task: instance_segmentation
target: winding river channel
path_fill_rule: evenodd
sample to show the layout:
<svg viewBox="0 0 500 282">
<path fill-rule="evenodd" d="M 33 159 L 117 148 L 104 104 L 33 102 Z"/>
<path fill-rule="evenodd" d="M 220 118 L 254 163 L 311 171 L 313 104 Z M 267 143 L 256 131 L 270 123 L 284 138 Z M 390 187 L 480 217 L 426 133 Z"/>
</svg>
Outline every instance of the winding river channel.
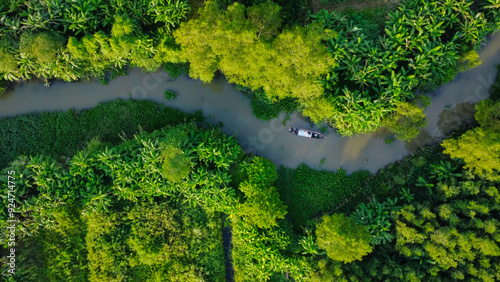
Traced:
<svg viewBox="0 0 500 282">
<path fill-rule="evenodd" d="M 325 140 L 315 140 L 296 137 L 287 132 L 286 127 L 291 126 L 306 128 L 316 128 L 309 122 L 294 112 L 283 126 L 284 115 L 270 121 L 259 120 L 253 115 L 248 98 L 239 92 L 221 76 L 216 77 L 212 83 L 208 84 L 183 76 L 175 80 L 169 78 L 166 72 L 143 73 L 138 69 L 131 70 L 127 76 L 119 77 L 106 86 L 96 82 L 78 82 L 74 83 L 54 82 L 50 88 L 45 88 L 42 83 L 33 81 L 17 86 L 11 91 L 0 96 L 0 118 L 34 112 L 67 110 L 71 108 L 82 109 L 94 107 L 100 102 L 116 99 L 147 99 L 189 112 L 202 110 L 205 117 L 210 121 L 223 123 L 223 131 L 230 135 L 234 135 L 246 150 L 270 159 L 276 164 L 294 168 L 303 163 L 313 168 L 336 170 L 341 167 L 350 172 L 361 169 L 365 169 L 374 172 L 392 162 L 399 160 L 418 148 L 427 144 L 439 141 L 448 133 L 473 119 L 474 108 L 472 104 L 488 97 L 488 90 L 496 75 L 496 65 L 500 63 L 500 32 L 490 39 L 479 55 L 483 63 L 477 68 L 460 74 L 451 82 L 429 94 L 432 98 L 432 104 L 426 110 L 428 125 L 412 143 L 405 143 L 397 140 L 390 144 L 385 143 L 386 133 L 380 132 L 348 138 L 340 136 L 330 129 Z M 180 93 L 178 97 L 166 102 L 163 93 L 166 88 Z"/>
</svg>

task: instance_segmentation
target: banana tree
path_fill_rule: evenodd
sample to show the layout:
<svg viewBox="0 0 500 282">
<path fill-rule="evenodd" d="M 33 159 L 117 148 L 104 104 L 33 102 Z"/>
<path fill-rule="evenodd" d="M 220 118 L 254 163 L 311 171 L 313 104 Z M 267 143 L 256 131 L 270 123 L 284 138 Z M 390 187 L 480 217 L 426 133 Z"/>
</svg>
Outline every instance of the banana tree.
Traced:
<svg viewBox="0 0 500 282">
<path fill-rule="evenodd" d="M 484 3 L 482 9 L 485 12 L 491 26 L 491 30 L 492 29 L 500 30 L 500 0 L 488 0 L 483 2 Z"/>
<path fill-rule="evenodd" d="M 449 161 L 440 161 L 440 163 L 438 164 L 432 164 L 430 165 L 432 169 L 430 178 L 435 179 L 441 182 L 449 183 L 458 178 L 462 176 L 462 174 L 457 172 L 456 171 L 460 168 L 460 164 L 453 164 Z"/>
<path fill-rule="evenodd" d="M 79 0 L 73 2 L 65 8 L 63 21 L 64 25 L 64 30 L 65 34 L 68 30 L 73 31 L 75 35 L 82 33 L 89 33 L 94 32 L 99 29 L 106 26 L 109 22 L 105 15 L 107 10 L 107 6 L 103 0 Z"/>
<path fill-rule="evenodd" d="M 157 23 L 159 22 L 165 25 L 159 28 L 167 33 L 171 33 L 172 29 L 179 25 L 182 20 L 185 19 L 190 10 L 190 8 L 186 0 L 150 0 L 149 6 L 148 15 L 154 17 L 154 22 Z"/>
<path fill-rule="evenodd" d="M 474 16 L 467 17 L 464 22 L 461 22 L 461 30 L 462 28 L 461 38 L 465 43 L 470 45 L 477 50 L 481 48 L 481 43 L 485 42 L 487 34 L 491 32 L 491 29 L 487 21 L 482 13 L 479 13 Z"/>
</svg>

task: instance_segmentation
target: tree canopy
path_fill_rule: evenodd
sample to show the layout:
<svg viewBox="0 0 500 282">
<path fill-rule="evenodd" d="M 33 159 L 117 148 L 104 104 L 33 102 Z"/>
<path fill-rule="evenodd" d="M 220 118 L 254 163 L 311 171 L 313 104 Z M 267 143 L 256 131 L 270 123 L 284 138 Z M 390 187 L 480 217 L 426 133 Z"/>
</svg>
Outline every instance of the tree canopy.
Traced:
<svg viewBox="0 0 500 282">
<path fill-rule="evenodd" d="M 455 158 L 462 158 L 465 162 L 465 167 L 470 169 L 480 175 L 494 179 L 498 178 L 500 171 L 500 120 L 499 116 L 500 102 L 494 102 L 488 99 L 478 103 L 476 107 L 477 112 L 475 116 L 480 126 L 468 131 L 456 139 L 451 139 L 443 141 L 444 152 Z"/>
<path fill-rule="evenodd" d="M 356 260 L 361 260 L 362 257 L 372 252 L 373 248 L 370 244 L 371 240 L 371 237 L 365 226 L 357 225 L 352 219 L 341 214 L 334 214 L 331 216 L 323 216 L 322 221 L 316 228 L 316 234 L 319 247 L 325 249 L 328 256 L 333 260 L 349 263 Z"/>
</svg>

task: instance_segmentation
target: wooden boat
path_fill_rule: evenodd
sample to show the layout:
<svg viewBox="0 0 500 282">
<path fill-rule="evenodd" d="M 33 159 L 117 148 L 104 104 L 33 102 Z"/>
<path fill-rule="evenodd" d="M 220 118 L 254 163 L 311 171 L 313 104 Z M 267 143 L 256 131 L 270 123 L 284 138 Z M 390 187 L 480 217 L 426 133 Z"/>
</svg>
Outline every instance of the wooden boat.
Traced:
<svg viewBox="0 0 500 282">
<path fill-rule="evenodd" d="M 310 130 L 297 128 L 295 127 L 289 127 L 288 130 L 289 132 L 298 136 L 303 137 L 317 139 L 323 139 L 327 137 L 323 134 L 319 132 Z"/>
</svg>

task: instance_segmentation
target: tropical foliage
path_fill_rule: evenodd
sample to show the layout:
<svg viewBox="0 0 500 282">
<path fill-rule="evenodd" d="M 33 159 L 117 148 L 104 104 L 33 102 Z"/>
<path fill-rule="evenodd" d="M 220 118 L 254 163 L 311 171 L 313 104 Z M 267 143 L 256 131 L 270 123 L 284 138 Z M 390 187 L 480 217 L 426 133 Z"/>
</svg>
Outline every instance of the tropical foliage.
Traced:
<svg viewBox="0 0 500 282">
<path fill-rule="evenodd" d="M 279 116 L 280 113 L 283 112 L 289 114 L 297 110 L 299 106 L 297 99 L 292 98 L 288 98 L 282 99 L 275 101 L 270 100 L 265 92 L 260 88 L 254 91 L 247 87 L 244 87 L 240 85 L 236 85 L 236 89 L 243 93 L 251 99 L 251 105 L 253 114 L 258 118 L 264 120 L 270 120 Z"/>
<path fill-rule="evenodd" d="M 349 263 L 355 260 L 361 260 L 362 257 L 371 252 L 373 248 L 370 244 L 370 235 L 364 226 L 356 224 L 352 219 L 341 214 L 335 214 L 331 216 L 324 216 L 322 222 L 316 226 L 316 233 L 318 246 L 326 250 L 328 256 L 333 260 Z"/>
<path fill-rule="evenodd" d="M 370 193 L 350 216 L 355 223 L 365 227 L 368 232 L 373 251 L 357 261 L 346 264 L 341 261 L 335 261 L 335 257 L 343 258 L 344 254 L 351 254 L 349 249 L 341 253 L 321 252 L 318 247 L 329 248 L 317 231 L 324 232 L 324 223 L 316 221 L 316 238 L 312 235 L 310 227 L 305 229 L 305 234 L 300 241 L 304 254 L 312 259 L 311 270 L 307 276 L 310 281 L 387 281 L 427 281 L 464 280 L 497 281 L 500 276 L 498 267 L 500 256 L 500 248 L 497 222 L 500 199 L 498 191 L 498 171 L 495 167 L 495 151 L 484 154 L 480 153 L 489 150 L 500 140 L 489 140 L 488 136 L 495 136 L 494 131 L 497 127 L 497 103 L 486 99 L 477 105 L 476 119 L 480 125 L 462 135 L 445 141 L 440 145 L 419 149 L 417 153 L 398 162 L 389 165 L 367 180 L 361 189 Z M 464 137 L 479 130 L 491 130 L 489 134 L 476 139 L 472 144 Z M 455 158 L 451 160 L 447 154 Z"/>
<path fill-rule="evenodd" d="M 369 204 L 361 203 L 354 213 L 351 216 L 355 223 L 366 226 L 369 232 L 372 236 L 371 241 L 374 245 L 390 243 L 394 238 L 393 234 L 391 234 L 391 220 L 392 212 L 396 211 L 401 207 L 397 206 L 398 198 L 390 199 L 381 203 L 375 199 Z"/>
<path fill-rule="evenodd" d="M 326 35 L 323 29 L 316 26 L 309 28 L 296 27 L 290 30 L 285 30 L 280 33 L 279 7 L 270 1 L 247 9 L 244 5 L 236 3 L 228 7 L 227 11 L 221 11 L 216 3 L 208 1 L 198 18 L 182 24 L 174 33 L 175 40 L 181 47 L 181 59 L 190 61 L 190 76 L 208 82 L 212 80 L 215 71 L 220 69 L 226 76 L 229 81 L 247 86 L 253 89 L 263 88 L 270 98 L 274 97 L 283 98 L 290 96 L 300 98 L 312 97 L 320 95 L 322 90 L 315 80 L 326 71 L 333 61 L 318 41 Z"/>
<path fill-rule="evenodd" d="M 390 165 L 371 176 L 366 170 L 349 174 L 341 168 L 336 172 L 316 171 L 302 165 L 296 169 L 280 168 L 262 157 L 246 155 L 235 139 L 225 135 L 217 128 L 201 123 L 200 115 L 189 115 L 145 101 L 119 101 L 101 105 L 89 111 L 34 114 L 0 120 L 0 186 L 1 190 L 0 235 L 4 253 L 7 247 L 8 206 L 15 204 L 18 273 L 11 280 L 34 281 L 225 281 L 221 224 L 231 227 L 233 248 L 228 250 L 236 281 L 264 281 L 291 278 L 295 281 L 383 281 L 500 280 L 499 187 L 499 108 L 498 85 L 491 88 L 492 99 L 477 104 L 478 127 L 443 142 L 444 155 L 440 146 L 421 149 L 414 155 Z M 315 122 L 326 120 L 344 135 L 369 132 L 386 125 L 399 139 L 411 140 L 425 124 L 421 103 L 414 95 L 414 90 L 429 90 L 451 79 L 456 72 L 477 64 L 476 53 L 488 32 L 499 28 L 498 0 L 488 0 L 475 5 L 469 0 L 407 1 L 389 15 L 382 29 L 355 22 L 337 13 L 320 12 L 305 26 L 294 26 L 289 8 L 304 1 L 209 1 L 195 16 L 183 0 L 86 0 L 70 1 L 0 0 L 0 88 L 8 87 L 4 81 L 26 80 L 32 78 L 74 80 L 124 72 L 127 66 L 138 66 L 147 71 L 159 68 L 164 63 L 172 78 L 188 71 L 190 75 L 209 82 L 217 71 L 222 71 L 230 81 L 241 85 L 252 98 L 256 114 L 267 119 L 298 107 Z M 16 199 L 8 200 L 8 171 L 16 172 Z M 2 274 L 8 266 L 2 262 Z"/>
<path fill-rule="evenodd" d="M 94 108 L 77 112 L 73 110 L 62 112 L 31 114 L 0 119 L 0 167 L 4 167 L 19 155 L 34 155 L 38 153 L 49 155 L 55 158 L 61 155 L 71 156 L 79 150 L 89 147 L 89 149 L 103 147 L 110 144 L 116 145 L 121 142 L 123 137 L 131 137 L 142 129 L 147 132 L 151 132 L 169 125 L 174 125 L 190 121 L 202 121 L 201 113 L 189 114 L 148 101 L 114 100 L 116 101 L 101 104 Z"/>
<path fill-rule="evenodd" d="M 20 243 L 31 247 L 23 250 L 19 256 L 29 270 L 18 272 L 15 277 L 25 281 L 36 280 L 69 280 L 74 278 L 93 281 L 121 281 L 125 279 L 178 281 L 193 280 L 222 281 L 224 276 L 222 244 L 220 226 L 221 211 L 228 214 L 233 227 L 234 245 L 243 247 L 234 252 L 234 268 L 240 270 L 239 275 L 265 279 L 277 272 L 291 271 L 297 277 L 304 276 L 308 269 L 300 266 L 306 265 L 302 258 L 291 258 L 285 252 L 291 240 L 283 221 L 286 211 L 273 184 L 277 176 L 275 165 L 263 158 L 244 157 L 242 150 L 234 139 L 223 134 L 217 128 L 201 129 L 193 124 L 185 124 L 148 133 L 141 131 L 132 140 L 122 136 L 124 143 L 114 146 L 91 145 L 85 150 L 57 159 L 47 155 L 19 157 L 3 170 L 16 171 L 16 217 L 19 221 L 15 229 Z M 2 197 L 1 227 L 6 231 L 8 198 Z M 37 244 L 48 251 L 56 247 L 60 252 L 44 251 L 37 255 L 41 260 L 35 263 L 29 260 Z M 7 172 L 1 180 L 3 191 L 7 191 Z M 233 176 L 236 172 L 240 185 L 234 185 Z M 61 236 L 60 240 L 45 238 L 54 234 Z M 8 233 L 2 232 L 2 240 L 6 245 Z M 266 267 L 261 268 L 261 262 L 266 262 Z"/>
<path fill-rule="evenodd" d="M 15 277 L 24 281 L 66 280 L 70 279 L 95 281 L 133 279 L 143 281 L 158 279 L 167 281 L 190 280 L 224 280 L 223 255 L 220 226 L 221 211 L 226 213 L 232 232 L 231 257 L 236 281 L 280 279 L 287 275 L 298 281 L 322 281 L 326 279 L 399 280 L 466 279 L 497 280 L 499 276 L 493 265 L 499 264 L 500 250 L 498 243 L 498 179 L 477 175 L 462 167 L 468 161 L 454 160 L 441 153 L 439 146 L 422 150 L 416 155 L 389 166 L 374 176 L 362 171 L 349 176 L 342 169 L 336 173 L 315 171 L 303 166 L 295 170 L 282 168 L 277 171 L 272 162 L 259 157 L 245 156 L 235 140 L 214 128 L 202 129 L 190 123 L 165 128 L 151 133 L 141 131 L 133 138 L 122 136 L 122 144 L 90 142 L 86 149 L 58 157 L 41 154 L 29 157 L 18 157 L 5 168 L 1 184 L 5 189 L 7 170 L 16 171 L 16 216 L 19 221 L 16 231 L 20 243 L 19 262 L 28 266 L 25 271 L 19 271 Z M 477 118 L 481 127 L 496 128 L 495 103 L 486 101 L 478 105 Z M 2 200 L 2 227 L 6 225 L 8 198 Z"/>
<path fill-rule="evenodd" d="M 181 48 L 181 57 L 191 63 L 191 75 L 210 82 L 216 70 L 221 70 L 229 80 L 256 90 L 262 88 L 270 99 L 297 98 L 304 114 L 310 117 L 314 122 L 327 121 L 342 134 L 350 135 L 375 131 L 406 105 L 401 103 L 412 101 L 415 89 L 430 90 L 451 79 L 456 74 L 458 61 L 462 55 L 469 56 L 471 49 L 478 49 L 488 33 L 495 29 L 498 15 L 491 11 L 491 5 L 483 7 L 489 16 L 470 8 L 471 2 L 445 1 L 423 2 L 415 0 L 407 2 L 396 11 L 389 13 L 385 28 L 378 38 L 368 34 L 354 22 L 339 14 L 324 11 L 312 16 L 313 21 L 305 28 L 280 29 L 279 10 L 270 2 L 247 8 L 238 3 L 228 6 L 227 11 L 221 11 L 218 5 L 208 3 L 198 19 L 185 23 L 174 34 Z M 413 126 L 413 130 L 397 135 L 406 140 L 414 138 L 423 119 L 419 117 L 405 126 Z M 203 34 L 200 30 L 212 26 L 213 34 Z M 287 57 L 289 50 L 301 50 L 292 57 Z M 286 41 L 300 42 L 301 47 L 291 45 Z M 276 76 L 275 65 L 280 68 L 280 76 Z M 294 86 L 294 81 L 302 81 L 301 87 Z M 269 38 L 260 38 L 264 29 Z M 315 70 L 307 70 L 308 65 L 315 65 Z M 255 19 L 256 14 L 262 15 L 262 19 Z M 307 41 L 317 45 L 307 46 Z M 325 48 L 317 48 L 320 42 Z M 467 57 L 460 62 L 468 62 Z"/>
<path fill-rule="evenodd" d="M 21 242 L 32 236 L 42 239 L 42 245 L 49 250 L 60 244 L 60 253 L 44 252 L 44 260 L 49 266 L 49 271 L 42 280 L 52 279 L 61 280 L 74 279 L 71 275 L 75 273 L 92 281 L 134 279 L 141 281 L 159 279 L 174 281 L 189 279 L 221 280 L 224 275 L 220 222 L 220 215 L 213 207 L 229 201 L 227 165 L 211 171 L 220 160 L 221 154 L 229 163 L 239 156 L 239 147 L 230 147 L 231 141 L 215 130 L 195 133 L 193 124 L 159 131 L 149 135 L 143 133 L 118 146 L 79 152 L 63 164 L 47 156 L 34 156 L 17 160 L 9 167 L 18 173 L 16 206 L 18 207 L 16 232 Z M 163 160 L 161 155 L 172 146 L 191 151 L 194 170 L 182 179 L 182 183 L 165 179 L 162 173 Z M 26 265 L 35 269 L 16 274 L 19 279 L 29 281 L 44 272 L 26 260 Z M 56 231 L 64 240 L 48 240 L 44 236 L 51 236 Z M 6 224 L 6 209 L 2 209 L 2 227 Z M 22 255 L 26 257 L 37 249 L 25 249 Z M 209 153 L 203 145 L 212 146 L 219 143 L 221 147 L 212 147 Z M 195 206 L 194 198 L 199 198 L 199 205 Z M 199 173 L 204 171 L 206 177 L 199 177 Z M 2 178 L 3 189 L 7 182 Z M 3 205 L 9 203 L 4 198 Z"/>
<path fill-rule="evenodd" d="M 188 14 L 189 8 L 186 0 L 176 0 L 104 1 L 100 0 L 52 1 L 22 0 L 24 1 L 3 1 L 0 5 L 1 36 L 0 53 L 3 62 L 0 73 L 5 80 L 13 81 L 30 79 L 34 76 L 48 80 L 54 78 L 70 81 L 92 77 L 104 77 L 108 70 L 118 69 L 126 65 L 138 66 L 150 71 L 158 69 L 163 62 L 178 62 L 175 56 L 167 55 L 173 49 L 167 46 L 171 43 L 170 34 Z"/>
<path fill-rule="evenodd" d="M 389 13 L 384 32 L 379 39 L 369 39 L 365 32 L 353 22 L 339 14 L 322 11 L 313 17 L 327 28 L 337 31 L 337 35 L 324 43 L 333 55 L 338 65 L 321 80 L 326 92 L 321 101 L 331 105 L 322 116 L 312 116 L 313 119 L 327 118 L 341 133 L 348 135 L 372 131 L 378 128 L 384 119 L 402 102 L 413 99 L 413 89 L 422 89 L 427 90 L 453 78 L 459 54 L 474 48 L 478 48 L 485 37 L 493 28 L 492 23 L 487 21 L 481 13 L 476 14 L 469 7 L 473 2 L 443 1 L 426 2 L 416 1 L 406 1 L 397 11 Z M 306 106 L 305 113 L 312 112 L 314 108 L 308 111 Z M 311 106 L 317 107 L 318 102 Z"/>
<path fill-rule="evenodd" d="M 383 29 L 374 28 L 362 21 L 356 23 L 340 14 L 323 11 L 311 17 L 306 25 L 293 25 L 290 16 L 296 11 L 303 17 L 303 0 L 291 5 L 286 1 L 207 1 L 197 15 L 184 22 L 191 11 L 185 0 L 104 1 L 100 0 L 58 1 L 11 0 L 0 3 L 0 18 L 2 22 L 0 46 L 0 77 L 8 81 L 25 80 L 40 76 L 49 85 L 52 78 L 70 81 L 98 76 L 103 82 L 109 71 L 119 72 L 126 66 L 136 66 L 151 72 L 166 63 L 174 77 L 185 70 L 188 62 L 191 76 L 209 82 L 217 70 L 223 71 L 228 80 L 256 91 L 262 88 L 268 100 L 291 99 L 299 101 L 302 112 L 316 122 L 327 121 L 344 136 L 375 131 L 397 110 L 400 103 L 412 101 L 415 89 L 429 90 L 453 78 L 461 56 L 469 56 L 471 49 L 479 49 L 487 34 L 499 27 L 498 0 L 490 0 L 475 8 L 471 0 L 407 1 L 395 11 L 389 13 Z"/>
<path fill-rule="evenodd" d="M 493 179 L 497 178 L 500 171 L 500 118 L 499 114 L 500 108 L 500 102 L 494 102 L 489 99 L 480 102 L 476 107 L 477 112 L 475 116 L 480 126 L 468 131 L 458 138 L 443 141 L 444 152 L 455 158 L 462 158 L 465 162 L 465 167 L 484 177 Z"/>
<path fill-rule="evenodd" d="M 316 281 L 353 279 L 361 281 L 408 280 L 416 281 L 469 280 L 496 281 L 499 277 L 498 266 L 500 255 L 500 248 L 498 237 L 498 213 L 499 195 L 497 190 L 498 182 L 480 178 L 462 168 L 460 161 L 446 160 L 446 155 L 439 153 L 439 146 L 430 150 L 425 150 L 404 160 L 399 164 L 402 168 L 393 165 L 386 171 L 382 171 L 370 180 L 370 185 L 381 185 L 377 178 L 385 179 L 397 176 L 409 181 L 396 181 L 393 188 L 385 192 L 379 191 L 380 195 L 392 194 L 399 190 L 400 198 L 381 202 L 375 200 L 368 204 L 362 204 L 351 216 L 357 224 L 365 225 L 370 235 L 373 251 L 362 259 L 348 264 L 338 263 L 325 259 L 325 255 L 316 251 L 314 255 L 315 263 L 309 275 L 309 279 Z M 403 168 L 409 165 L 414 168 L 410 170 Z M 345 250 L 339 257 L 350 252 Z M 322 239 L 318 236 L 318 246 Z"/>
</svg>

